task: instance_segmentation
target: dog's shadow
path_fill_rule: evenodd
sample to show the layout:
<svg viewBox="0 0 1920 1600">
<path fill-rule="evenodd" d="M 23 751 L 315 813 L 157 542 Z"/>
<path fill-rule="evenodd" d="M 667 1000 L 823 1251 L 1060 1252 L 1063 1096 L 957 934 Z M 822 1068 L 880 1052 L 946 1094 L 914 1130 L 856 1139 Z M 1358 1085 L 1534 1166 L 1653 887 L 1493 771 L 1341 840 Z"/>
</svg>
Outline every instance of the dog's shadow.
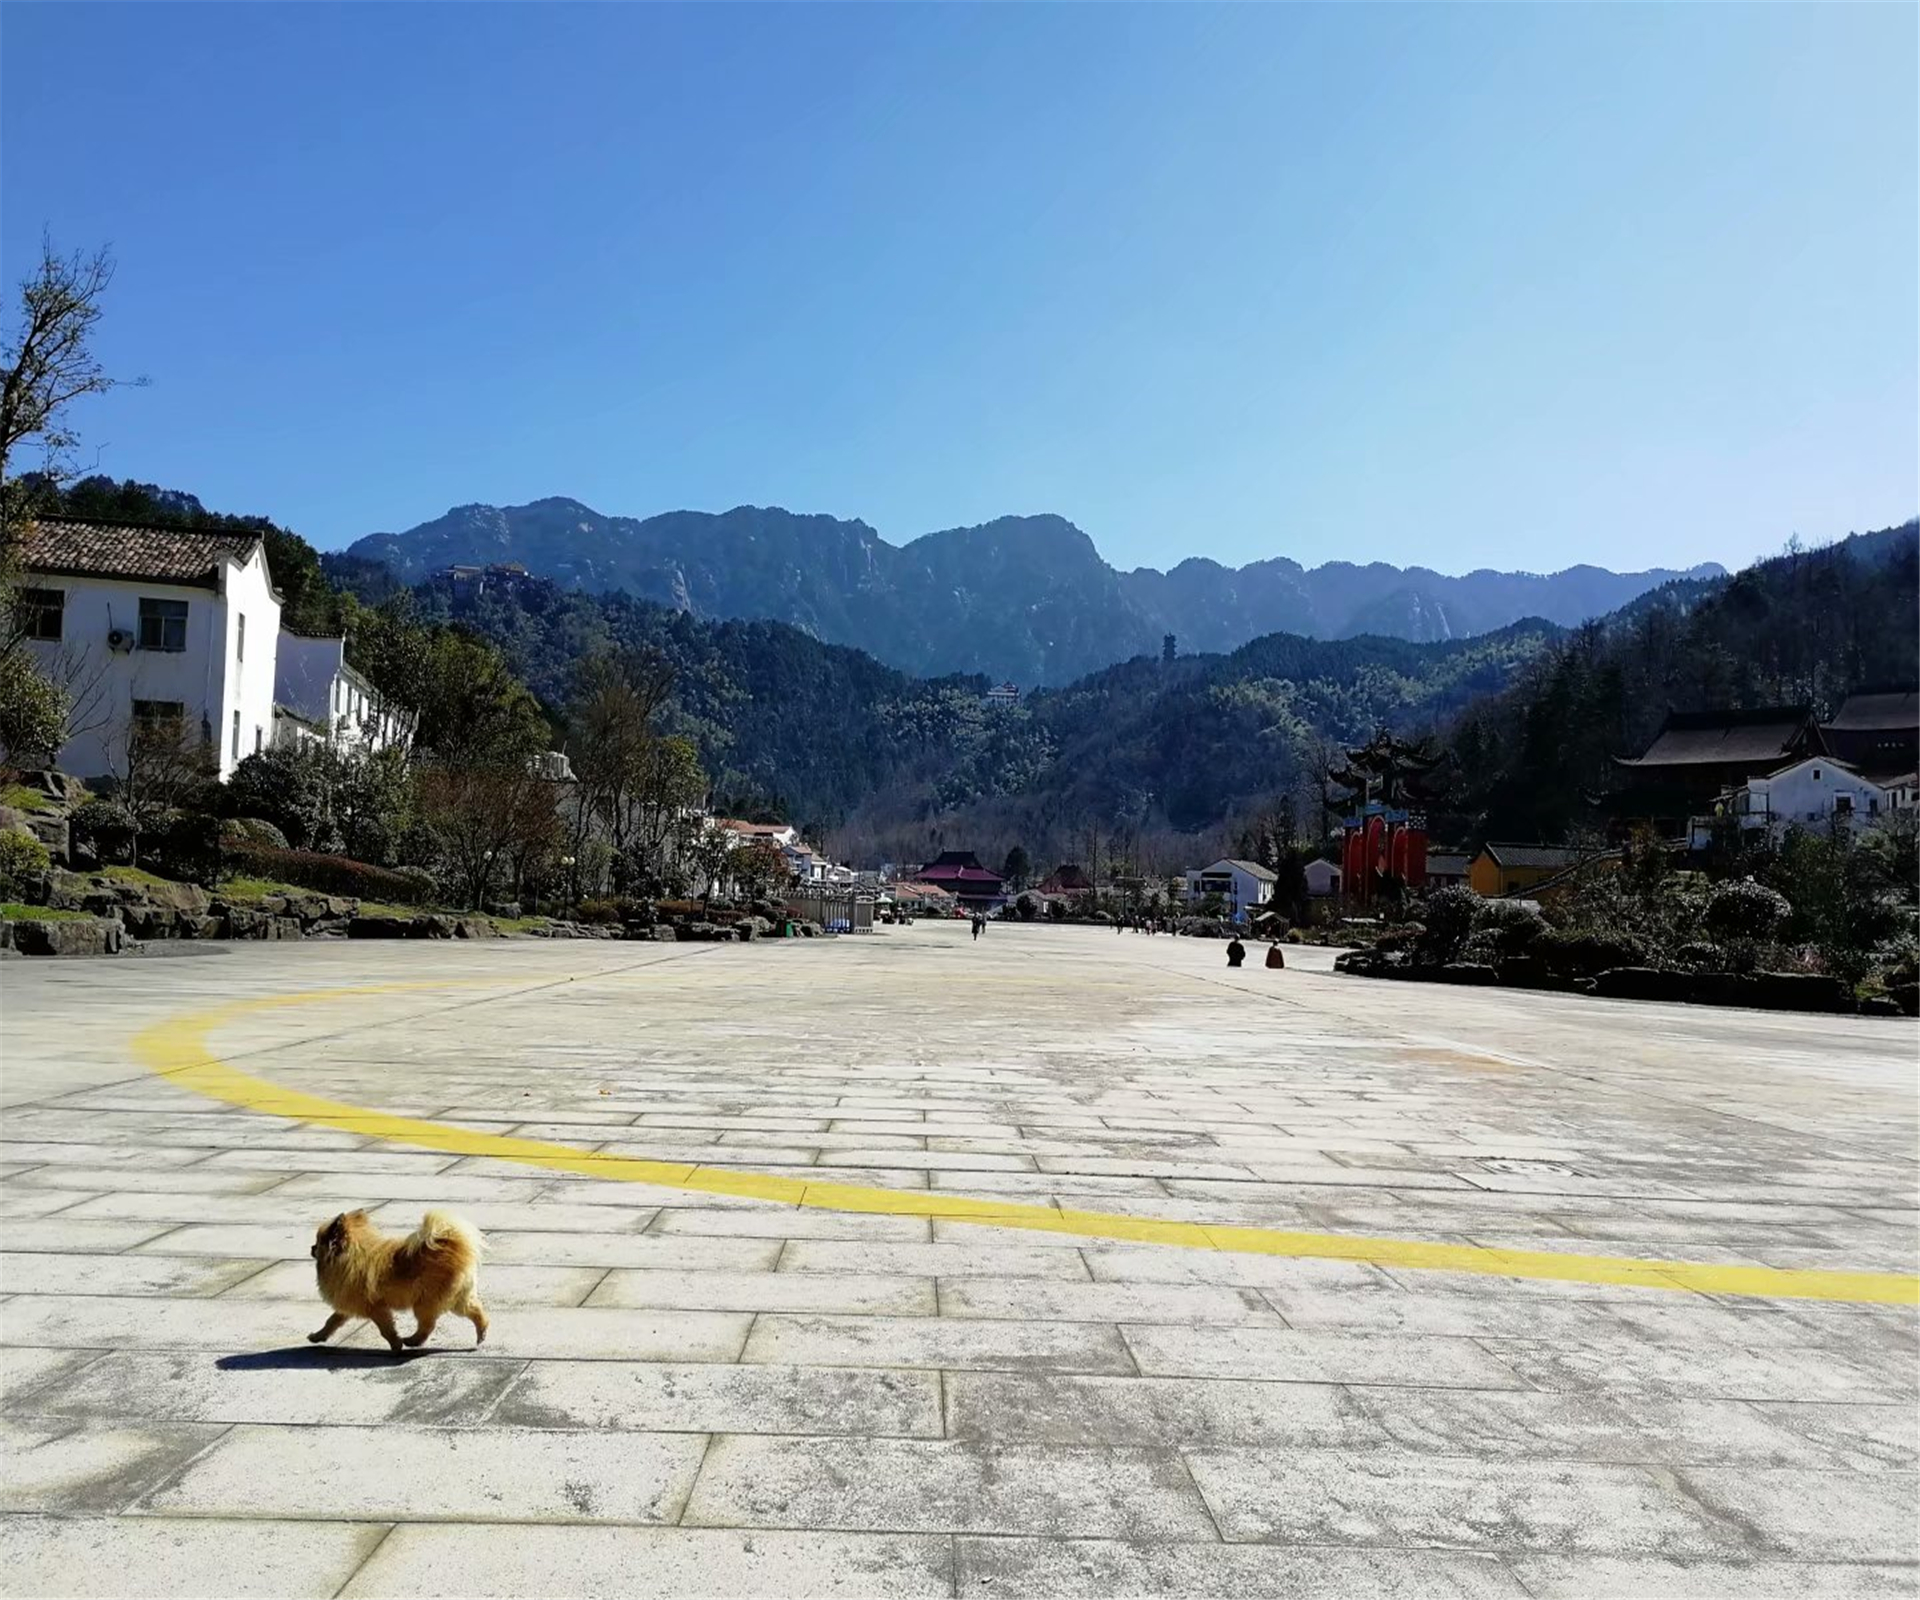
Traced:
<svg viewBox="0 0 1920 1600">
<path fill-rule="evenodd" d="M 428 1348 L 408 1349 L 400 1351 L 302 1344 L 283 1348 L 223 1356 L 215 1362 L 216 1368 L 229 1371 L 293 1370 L 344 1370 L 360 1368 L 390 1368 L 442 1353 Z"/>
</svg>

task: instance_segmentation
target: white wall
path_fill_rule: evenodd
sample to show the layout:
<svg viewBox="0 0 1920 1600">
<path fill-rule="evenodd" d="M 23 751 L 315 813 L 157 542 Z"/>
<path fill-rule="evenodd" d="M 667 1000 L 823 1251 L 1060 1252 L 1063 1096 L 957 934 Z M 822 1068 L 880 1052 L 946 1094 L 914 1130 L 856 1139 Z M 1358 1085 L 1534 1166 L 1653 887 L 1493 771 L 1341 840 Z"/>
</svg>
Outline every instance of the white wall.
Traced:
<svg viewBox="0 0 1920 1600">
<path fill-rule="evenodd" d="M 1244 912 L 1265 904 L 1270 899 L 1273 887 L 1271 882 L 1256 877 L 1235 864 L 1223 860 L 1203 869 L 1190 870 L 1186 875 L 1188 903 L 1198 903 L 1216 889 L 1203 883 L 1203 879 L 1225 879 L 1228 886 L 1216 891 L 1239 911 Z"/>
<path fill-rule="evenodd" d="M 223 635 L 218 641 L 225 672 L 220 713 L 216 728 L 221 778 L 227 778 L 240 760 L 267 746 L 273 735 L 273 709 L 280 627 L 280 604 L 272 592 L 263 546 L 256 546 L 245 566 L 224 568 L 224 592 L 221 598 Z M 240 732 L 237 756 L 234 737 L 236 714 Z M 244 616 L 244 658 L 242 660 L 240 618 Z"/>
<path fill-rule="evenodd" d="M 1772 830 L 1783 833 L 1788 826 L 1826 827 L 1841 795 L 1852 799 L 1852 828 L 1864 828 L 1889 809 L 1889 797 L 1884 789 L 1826 758 L 1813 757 L 1768 778 L 1750 781 L 1743 794 L 1750 809 L 1740 817 L 1743 826 L 1760 826 L 1770 812 Z"/>
<path fill-rule="evenodd" d="M 205 729 L 217 750 L 221 778 L 233 771 L 233 715 L 240 713 L 242 758 L 271 738 L 273 691 L 280 606 L 271 593 L 263 553 L 257 547 L 245 566 L 223 565 L 221 591 L 132 580 L 100 579 L 27 573 L 25 585 L 65 592 L 61 641 L 29 641 L 39 666 L 74 697 L 80 731 L 57 756 L 60 768 L 85 778 L 114 772 L 123 767 L 135 700 L 180 701 L 190 733 Z M 108 649 L 108 633 L 123 629 L 138 640 L 140 598 L 187 602 L 186 648 L 179 652 Z M 245 661 L 239 660 L 238 617 L 246 620 Z"/>
<path fill-rule="evenodd" d="M 344 639 L 281 633 L 274 696 L 279 704 L 328 729 L 329 741 L 338 748 L 362 746 L 372 751 L 411 741 L 411 717 L 388 707 L 366 682 L 344 659 Z"/>
</svg>

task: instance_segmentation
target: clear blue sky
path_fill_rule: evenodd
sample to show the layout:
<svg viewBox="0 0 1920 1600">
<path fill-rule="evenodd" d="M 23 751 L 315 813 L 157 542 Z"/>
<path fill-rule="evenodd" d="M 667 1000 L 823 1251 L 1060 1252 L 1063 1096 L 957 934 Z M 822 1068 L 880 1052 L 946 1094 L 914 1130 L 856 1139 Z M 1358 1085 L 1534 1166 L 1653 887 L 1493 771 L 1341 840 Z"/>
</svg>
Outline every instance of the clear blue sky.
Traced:
<svg viewBox="0 0 1920 1600">
<path fill-rule="evenodd" d="M 1916 11 L 1912 6 L 1444 7 L 45 5 L 0 7 L 0 265 L 17 280 L 44 224 L 63 247 L 111 241 L 121 265 L 101 343 L 113 369 L 153 379 L 81 414 L 101 466 L 289 522 L 325 547 L 436 516 L 452 504 L 570 494 L 611 513 L 758 503 L 865 518 L 890 540 L 1012 512 L 1062 512 L 1122 566 L 1187 556 L 1388 559 L 1449 569 L 1723 562 L 1904 518 L 1920 508 Z"/>
</svg>

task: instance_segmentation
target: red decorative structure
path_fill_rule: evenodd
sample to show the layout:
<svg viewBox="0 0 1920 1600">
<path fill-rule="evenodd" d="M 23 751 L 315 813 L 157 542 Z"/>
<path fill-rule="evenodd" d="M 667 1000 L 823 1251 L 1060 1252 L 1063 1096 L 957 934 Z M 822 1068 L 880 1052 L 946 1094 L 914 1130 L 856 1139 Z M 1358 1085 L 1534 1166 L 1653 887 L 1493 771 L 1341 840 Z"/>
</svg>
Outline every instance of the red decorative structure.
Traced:
<svg viewBox="0 0 1920 1600">
<path fill-rule="evenodd" d="M 1383 730 L 1367 746 L 1348 752 L 1348 766 L 1329 776 L 1351 792 L 1350 801 L 1361 802 L 1355 814 L 1343 818 L 1342 889 L 1351 904 L 1364 907 L 1401 889 L 1423 890 L 1427 879 L 1427 843 L 1424 813 L 1408 807 L 1408 801 L 1427 799 L 1425 779 L 1440 759 L 1425 748 L 1399 741 Z"/>
</svg>

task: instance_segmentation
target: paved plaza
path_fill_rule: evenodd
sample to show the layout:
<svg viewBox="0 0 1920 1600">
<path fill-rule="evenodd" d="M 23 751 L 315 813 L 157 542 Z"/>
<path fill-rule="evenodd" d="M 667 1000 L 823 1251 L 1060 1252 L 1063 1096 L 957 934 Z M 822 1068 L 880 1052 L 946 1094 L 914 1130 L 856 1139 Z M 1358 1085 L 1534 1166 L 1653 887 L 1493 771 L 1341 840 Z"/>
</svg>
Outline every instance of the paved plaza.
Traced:
<svg viewBox="0 0 1920 1600">
<path fill-rule="evenodd" d="M 1888 1596 L 1920 1593 L 1916 1310 L 1894 1302 L 1915 1273 L 1920 1034 L 1913 1023 L 1669 1007 L 1337 978 L 1324 951 L 1291 951 L 1288 971 L 1226 970 L 1220 944 L 1095 930 L 925 925 L 858 938 L 745 946 L 568 944 L 197 946 L 125 961 L 10 963 L 0 970 L 0 1376 L 5 1382 L 0 1592 L 11 1595 L 1180 1596 Z M 455 1318 L 416 1356 L 392 1358 L 366 1323 L 322 1349 L 309 1249 L 316 1224 L 353 1205 L 402 1232 L 430 1205 L 455 1207 L 488 1234 L 486 1346 Z"/>
</svg>

